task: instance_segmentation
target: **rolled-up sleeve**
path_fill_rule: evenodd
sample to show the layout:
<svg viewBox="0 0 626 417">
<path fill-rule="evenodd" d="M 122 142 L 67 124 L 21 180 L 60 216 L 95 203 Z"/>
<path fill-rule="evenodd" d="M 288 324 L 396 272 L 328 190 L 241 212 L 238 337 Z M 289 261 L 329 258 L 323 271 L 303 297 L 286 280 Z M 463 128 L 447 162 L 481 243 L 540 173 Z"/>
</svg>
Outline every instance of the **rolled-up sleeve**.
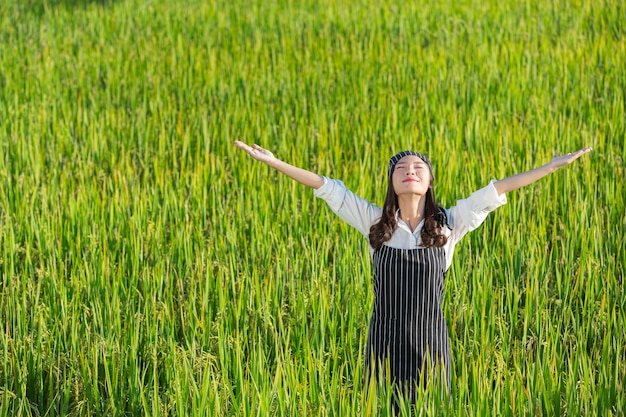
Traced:
<svg viewBox="0 0 626 417">
<path fill-rule="evenodd" d="M 491 181 L 487 186 L 472 193 L 468 198 L 457 201 L 457 204 L 448 210 L 449 223 L 452 229 L 453 240 L 458 241 L 467 233 L 479 227 L 490 213 L 507 202 L 505 194 L 499 195 L 494 185 L 495 181 Z"/>
<path fill-rule="evenodd" d="M 323 177 L 325 183 L 313 192 L 315 196 L 324 200 L 335 214 L 351 226 L 357 229 L 367 238 L 371 225 L 375 223 L 380 217 L 382 212 L 381 208 L 356 195 L 348 189 L 341 181 Z"/>
</svg>

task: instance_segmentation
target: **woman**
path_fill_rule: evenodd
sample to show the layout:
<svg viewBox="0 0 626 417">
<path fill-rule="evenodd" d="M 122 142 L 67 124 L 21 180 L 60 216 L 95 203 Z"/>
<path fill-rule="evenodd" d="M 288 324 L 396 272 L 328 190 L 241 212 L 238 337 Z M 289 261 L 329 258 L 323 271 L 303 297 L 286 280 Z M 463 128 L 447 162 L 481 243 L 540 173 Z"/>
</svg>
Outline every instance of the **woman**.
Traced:
<svg viewBox="0 0 626 417">
<path fill-rule="evenodd" d="M 450 352 L 447 327 L 441 308 L 445 274 L 451 263 L 455 244 L 468 232 L 478 227 L 491 211 L 506 203 L 506 193 L 532 183 L 564 166 L 569 164 L 592 149 L 587 148 L 552 159 L 550 163 L 529 171 L 492 182 L 447 210 L 438 206 L 434 197 L 432 165 L 426 156 L 414 151 L 404 151 L 390 158 L 388 166 L 388 188 L 385 201 L 382 209 L 357 196 L 348 190 L 341 181 L 333 180 L 283 162 L 267 150 L 255 144 L 251 147 L 239 141 L 235 141 L 236 145 L 253 157 L 299 182 L 314 189 L 315 196 L 323 198 L 337 215 L 368 238 L 375 271 L 374 276 L 375 303 L 370 323 L 366 353 L 366 364 L 369 374 L 376 380 L 388 378 L 405 399 L 414 403 L 416 386 L 425 384 L 437 369 L 450 388 Z"/>
</svg>

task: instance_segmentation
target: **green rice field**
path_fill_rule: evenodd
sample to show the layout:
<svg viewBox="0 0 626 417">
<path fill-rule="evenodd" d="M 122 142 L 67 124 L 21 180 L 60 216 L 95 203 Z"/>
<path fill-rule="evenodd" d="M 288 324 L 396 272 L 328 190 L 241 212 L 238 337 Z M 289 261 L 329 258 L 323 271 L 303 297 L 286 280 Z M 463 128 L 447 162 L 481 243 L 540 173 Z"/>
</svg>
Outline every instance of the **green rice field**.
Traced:
<svg viewBox="0 0 626 417">
<path fill-rule="evenodd" d="M 423 391 L 413 410 L 403 406 L 404 416 L 625 416 L 626 410 L 625 168 L 626 150 L 626 2 L 609 0 L 386 0 L 2 0 L 0 11 L 0 416 L 392 416 L 389 390 L 369 395 L 364 385 L 364 351 L 373 300 L 372 267 L 365 238 L 338 219 L 312 191 L 245 155 L 232 141 L 256 142 L 287 162 L 342 181 L 356 193 L 379 205 L 384 204 L 387 158 L 404 148 L 423 152 L 432 159 L 438 203 L 448 207 L 490 182 L 546 163 L 555 156 L 589 146 L 595 150 L 557 172 L 507 196 L 508 202 L 459 243 L 446 280 L 444 304 L 453 357 L 451 394 Z"/>
</svg>

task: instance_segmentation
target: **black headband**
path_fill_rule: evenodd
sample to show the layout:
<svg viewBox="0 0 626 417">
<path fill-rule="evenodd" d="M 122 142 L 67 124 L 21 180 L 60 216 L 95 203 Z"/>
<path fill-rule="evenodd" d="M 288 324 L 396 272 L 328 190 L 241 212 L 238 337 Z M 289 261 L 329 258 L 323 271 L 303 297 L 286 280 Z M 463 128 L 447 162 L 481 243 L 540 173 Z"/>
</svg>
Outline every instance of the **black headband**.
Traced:
<svg viewBox="0 0 626 417">
<path fill-rule="evenodd" d="M 424 155 L 420 153 L 413 151 L 409 150 L 405 150 L 391 157 L 389 161 L 388 170 L 388 178 L 391 179 L 395 166 L 401 158 L 410 155 L 416 156 L 423 160 L 429 167 L 432 180 L 434 181 L 434 177 L 431 163 L 428 158 Z"/>
</svg>

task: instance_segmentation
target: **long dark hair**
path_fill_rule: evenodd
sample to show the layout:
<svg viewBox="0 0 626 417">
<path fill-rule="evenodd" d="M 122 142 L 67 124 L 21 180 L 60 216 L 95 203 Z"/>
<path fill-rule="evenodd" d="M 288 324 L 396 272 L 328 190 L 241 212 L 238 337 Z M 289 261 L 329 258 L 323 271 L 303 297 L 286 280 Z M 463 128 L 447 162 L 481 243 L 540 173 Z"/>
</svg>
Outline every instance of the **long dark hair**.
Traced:
<svg viewBox="0 0 626 417">
<path fill-rule="evenodd" d="M 428 190 L 425 196 L 424 225 L 421 231 L 422 247 L 443 247 L 447 242 L 447 237 L 442 233 L 442 228 L 447 225 L 447 218 L 443 208 L 437 205 L 434 196 L 432 185 Z M 390 239 L 397 225 L 396 213 L 399 207 L 398 203 L 398 199 L 392 185 L 391 176 L 389 176 L 388 187 L 381 218 L 378 222 L 371 226 L 369 236 L 370 244 L 374 250 L 378 250 L 384 243 Z"/>
</svg>

